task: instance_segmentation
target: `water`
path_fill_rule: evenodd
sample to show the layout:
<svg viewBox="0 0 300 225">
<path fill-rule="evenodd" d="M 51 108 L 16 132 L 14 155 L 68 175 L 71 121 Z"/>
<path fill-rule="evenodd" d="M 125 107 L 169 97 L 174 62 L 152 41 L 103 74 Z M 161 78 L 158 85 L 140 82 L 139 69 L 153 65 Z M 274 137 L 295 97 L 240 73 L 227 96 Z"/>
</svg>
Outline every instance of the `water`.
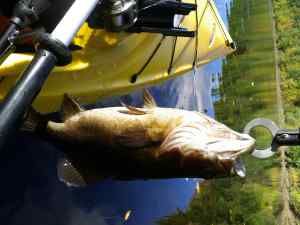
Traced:
<svg viewBox="0 0 300 225">
<path fill-rule="evenodd" d="M 0 212 L 1 224 L 12 225 L 24 224 L 63 225 L 104 225 L 108 224 L 151 225 L 161 218 L 173 213 L 185 210 L 194 195 L 198 179 L 177 179 L 149 181 L 135 181 L 125 182 L 108 180 L 80 189 L 67 187 L 57 179 L 56 168 L 57 160 L 64 155 L 52 145 L 29 135 L 19 134 L 15 138 L 15 142 L 11 143 L 1 157 L 0 168 L 1 185 Z M 175 107 L 185 109 L 202 111 L 213 117 L 214 116 L 213 101 L 211 97 L 211 87 L 218 88 L 218 82 L 211 83 L 212 74 L 222 74 L 222 59 L 213 62 L 203 68 L 192 71 L 188 74 L 155 87 L 150 88 L 159 106 Z M 121 97 L 122 101 L 136 105 L 141 104 L 140 91 L 129 95 Z M 98 107 L 119 105 L 119 97 L 100 101 Z M 221 0 L 215 1 L 223 18 L 227 24 L 225 1 Z M 128 210 L 132 210 L 129 219 L 124 222 L 124 215 Z"/>
</svg>

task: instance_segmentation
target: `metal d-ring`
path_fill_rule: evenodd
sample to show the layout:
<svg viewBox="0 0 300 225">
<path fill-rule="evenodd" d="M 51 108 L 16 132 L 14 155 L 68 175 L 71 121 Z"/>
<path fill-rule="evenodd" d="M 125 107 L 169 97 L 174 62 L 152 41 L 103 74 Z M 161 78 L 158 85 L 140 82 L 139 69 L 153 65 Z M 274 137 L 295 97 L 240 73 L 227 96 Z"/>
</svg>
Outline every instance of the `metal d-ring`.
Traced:
<svg viewBox="0 0 300 225">
<path fill-rule="evenodd" d="M 243 132 L 247 134 L 250 134 L 250 131 L 254 128 L 260 126 L 264 127 L 270 131 L 272 135 L 272 138 L 274 138 L 279 128 L 272 120 L 261 118 L 256 118 L 249 122 L 245 127 Z M 272 147 L 271 146 L 265 149 L 255 149 L 252 153 L 253 156 L 257 158 L 263 159 L 268 158 L 274 155 L 276 151 L 272 151 Z"/>
</svg>

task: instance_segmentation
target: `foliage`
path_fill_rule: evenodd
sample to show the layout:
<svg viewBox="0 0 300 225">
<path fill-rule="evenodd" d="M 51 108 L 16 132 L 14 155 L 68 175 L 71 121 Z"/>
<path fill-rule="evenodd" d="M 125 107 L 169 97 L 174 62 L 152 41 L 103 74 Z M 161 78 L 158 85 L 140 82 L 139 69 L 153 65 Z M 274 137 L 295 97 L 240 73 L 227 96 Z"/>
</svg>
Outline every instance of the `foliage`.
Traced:
<svg viewBox="0 0 300 225">
<path fill-rule="evenodd" d="M 273 0 L 274 4 L 274 8 L 276 21 L 277 35 L 277 42 L 278 48 L 280 52 L 280 66 L 281 78 L 282 80 L 281 85 L 285 102 L 285 107 L 288 109 L 286 113 L 289 113 L 289 108 L 296 105 L 300 105 L 300 91 L 299 93 L 300 85 L 300 29 L 299 25 L 300 17 L 300 5 L 299 1 L 295 0 Z"/>
<path fill-rule="evenodd" d="M 285 106 L 285 119 L 287 127 L 292 128 L 299 127 L 300 121 L 300 46 L 300 28 L 299 24 L 300 20 L 300 2 L 296 0 L 273 0 L 276 18 L 277 39 L 277 43 L 280 53 L 280 63 L 281 85 Z M 298 177 L 299 177 L 300 159 L 300 147 L 291 147 L 287 153 L 290 178 L 291 187 L 290 188 L 290 201 L 291 207 L 294 211 L 295 215 L 300 219 L 300 193 Z"/>
<path fill-rule="evenodd" d="M 252 225 L 256 224 L 273 225 L 276 216 L 273 212 L 273 206 L 279 204 L 276 202 L 262 201 L 262 199 L 266 199 L 265 193 L 270 188 L 263 185 L 253 182 L 251 184 L 245 181 L 244 182 L 240 182 L 235 178 L 216 180 L 211 181 L 201 193 L 195 196 L 190 205 L 190 208 L 185 212 L 178 212 L 170 217 L 167 217 L 161 220 L 159 224 L 164 225 L 179 225 L 194 224 L 209 225 L 213 224 L 220 225 L 234 225 L 247 224 Z M 267 196 L 267 198 L 275 198 L 272 196 Z"/>
<path fill-rule="evenodd" d="M 230 33 L 238 46 L 238 51 L 225 59 L 223 67 L 222 83 L 220 89 L 221 100 L 215 104 L 216 118 L 234 129 L 241 131 L 247 122 L 254 118 L 265 117 L 277 122 L 276 94 L 273 45 L 271 19 L 269 12 L 268 0 L 234 0 L 231 5 L 230 26 Z M 280 211 L 278 185 L 279 175 L 279 163 L 275 158 L 261 161 L 248 156 L 244 158 L 247 169 L 247 178 L 243 180 L 236 178 L 228 178 L 206 181 L 201 187 L 200 193 L 196 194 L 185 212 L 179 211 L 158 221 L 159 225 L 259 225 L 271 225 L 276 224 L 277 215 Z M 254 134 L 261 139 L 260 145 L 264 145 L 271 140 L 259 129 Z"/>
</svg>

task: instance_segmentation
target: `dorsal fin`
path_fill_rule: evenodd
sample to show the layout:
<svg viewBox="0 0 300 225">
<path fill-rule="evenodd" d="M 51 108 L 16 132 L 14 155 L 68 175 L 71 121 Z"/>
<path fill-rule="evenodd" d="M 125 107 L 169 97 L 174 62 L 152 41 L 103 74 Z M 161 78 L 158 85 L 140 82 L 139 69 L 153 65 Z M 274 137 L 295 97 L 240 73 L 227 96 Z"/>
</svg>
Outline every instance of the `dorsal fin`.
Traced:
<svg viewBox="0 0 300 225">
<path fill-rule="evenodd" d="M 144 89 L 143 93 L 144 107 L 147 108 L 153 108 L 157 107 L 157 105 L 153 97 L 150 92 L 146 89 Z"/>
<path fill-rule="evenodd" d="M 147 114 L 147 113 L 145 109 L 137 108 L 133 106 L 128 105 L 122 102 L 121 101 L 122 106 L 127 108 L 127 111 L 123 110 L 118 111 L 121 113 L 123 113 L 135 115 L 143 115 Z"/>
<path fill-rule="evenodd" d="M 83 112 L 84 110 L 79 104 L 78 102 L 73 99 L 70 95 L 66 94 L 64 94 L 64 96 L 62 106 L 63 119 L 64 121 L 71 117 L 72 116 L 80 112 Z"/>
</svg>

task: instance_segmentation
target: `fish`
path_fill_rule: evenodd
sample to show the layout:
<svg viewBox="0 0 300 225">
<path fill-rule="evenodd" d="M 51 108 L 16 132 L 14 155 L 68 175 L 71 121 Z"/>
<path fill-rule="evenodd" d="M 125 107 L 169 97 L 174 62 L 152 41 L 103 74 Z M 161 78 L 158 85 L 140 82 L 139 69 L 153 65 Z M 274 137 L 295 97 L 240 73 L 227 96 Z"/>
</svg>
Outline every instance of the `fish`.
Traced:
<svg viewBox="0 0 300 225">
<path fill-rule="evenodd" d="M 136 107 L 122 103 L 122 106 L 101 108 L 86 110 L 71 96 L 65 93 L 62 104 L 62 122 L 57 122 L 47 119 L 47 116 L 40 113 L 31 108 L 28 112 L 22 128 L 23 131 L 34 132 L 69 146 L 63 150 L 67 156 L 59 160 L 57 164 L 57 173 L 59 180 L 70 186 L 81 187 L 109 178 L 119 180 L 181 178 L 200 178 L 209 179 L 236 175 L 240 177 L 246 177 L 246 168 L 240 156 L 247 153 L 251 153 L 255 148 L 255 140 L 247 134 L 239 133 L 201 112 L 172 108 L 159 107 L 148 90 L 143 91 L 144 107 Z"/>
</svg>

